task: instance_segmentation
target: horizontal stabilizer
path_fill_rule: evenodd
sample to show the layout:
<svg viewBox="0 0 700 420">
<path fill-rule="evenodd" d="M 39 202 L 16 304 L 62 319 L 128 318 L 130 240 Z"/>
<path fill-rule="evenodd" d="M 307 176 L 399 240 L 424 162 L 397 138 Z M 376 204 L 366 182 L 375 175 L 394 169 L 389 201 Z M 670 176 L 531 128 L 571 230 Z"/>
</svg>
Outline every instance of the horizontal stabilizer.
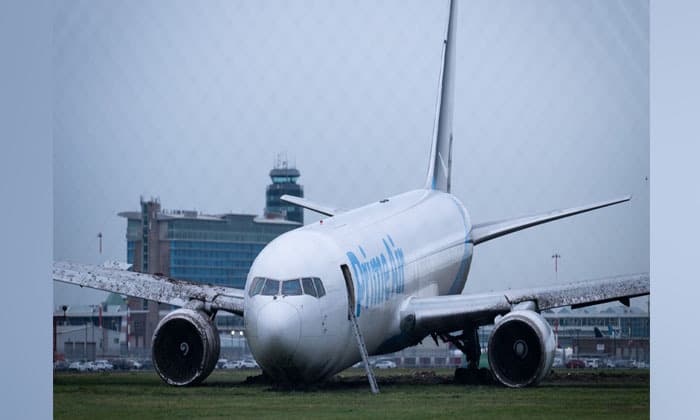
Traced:
<svg viewBox="0 0 700 420">
<path fill-rule="evenodd" d="M 196 300 L 209 305 L 215 310 L 222 310 L 242 315 L 244 310 L 244 291 L 240 289 L 172 279 L 162 276 L 141 273 L 97 266 L 64 262 L 54 262 L 53 271 L 53 279 L 57 281 L 95 289 L 102 290 L 182 307 L 192 300 Z"/>
<path fill-rule="evenodd" d="M 541 214 L 506 220 L 477 224 L 473 225 L 470 235 L 470 241 L 475 245 L 502 236 L 541 224 L 583 213 L 628 201 L 631 199 L 631 195 L 616 199 L 597 203 L 589 205 L 560 210 L 556 210 Z"/>
<path fill-rule="evenodd" d="M 328 216 L 333 216 L 338 213 L 337 209 L 325 206 L 312 202 L 300 197 L 288 195 L 285 194 L 280 197 L 281 200 L 291 204 L 296 205 L 321 214 Z"/>
</svg>

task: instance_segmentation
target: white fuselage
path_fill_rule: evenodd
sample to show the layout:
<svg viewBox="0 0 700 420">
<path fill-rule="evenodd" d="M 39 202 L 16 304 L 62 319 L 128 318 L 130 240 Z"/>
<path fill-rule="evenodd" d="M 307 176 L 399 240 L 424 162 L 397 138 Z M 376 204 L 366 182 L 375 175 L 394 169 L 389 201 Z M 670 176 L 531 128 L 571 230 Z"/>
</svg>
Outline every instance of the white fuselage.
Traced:
<svg viewBox="0 0 700 420">
<path fill-rule="evenodd" d="M 245 295 L 245 320 L 247 337 L 252 353 L 266 373 L 280 380 L 311 382 L 325 379 L 362 359 L 348 317 L 348 291 L 340 265 L 346 264 L 351 274 L 355 298 L 354 309 L 369 355 L 393 352 L 415 344 L 421 338 L 403 334 L 400 327 L 400 311 L 410 297 L 427 297 L 461 293 L 467 279 L 473 248 L 469 240 L 471 225 L 466 209 L 453 195 L 435 190 L 415 190 L 355 209 L 281 235 L 265 247 L 253 263 L 247 279 Z M 296 295 L 251 295 L 251 285 L 256 277 L 285 280 L 307 277 L 321 278 L 326 296 Z"/>
</svg>

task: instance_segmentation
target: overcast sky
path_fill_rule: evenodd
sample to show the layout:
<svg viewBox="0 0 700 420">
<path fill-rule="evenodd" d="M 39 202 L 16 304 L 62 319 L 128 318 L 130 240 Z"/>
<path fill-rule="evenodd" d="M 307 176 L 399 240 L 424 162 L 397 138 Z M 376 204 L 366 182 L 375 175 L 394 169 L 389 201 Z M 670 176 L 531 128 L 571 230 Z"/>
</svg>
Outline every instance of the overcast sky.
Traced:
<svg viewBox="0 0 700 420">
<path fill-rule="evenodd" d="M 422 186 L 427 168 L 440 67 L 441 43 L 447 18 L 447 2 L 409 0 L 363 1 L 237 1 L 218 2 L 74 1 L 56 3 L 54 29 L 54 259 L 91 263 L 126 259 L 126 220 L 117 216 L 119 211 L 138 210 L 139 196 L 158 196 L 164 208 L 194 209 L 208 213 L 238 212 L 262 214 L 265 187 L 276 154 L 284 151 L 299 168 L 307 199 L 347 209 Z M 452 191 L 465 204 L 474 222 L 512 217 L 633 194 L 632 202 L 520 232 L 476 247 L 466 292 L 555 284 L 552 253 L 561 253 L 559 282 L 649 271 L 649 1 L 459 1 Z M 55 305 L 98 303 L 105 295 L 59 284 L 55 288 Z M 97 233 L 103 232 L 103 252 L 99 255 Z M 306 221 L 319 219 L 307 211 Z"/>
</svg>

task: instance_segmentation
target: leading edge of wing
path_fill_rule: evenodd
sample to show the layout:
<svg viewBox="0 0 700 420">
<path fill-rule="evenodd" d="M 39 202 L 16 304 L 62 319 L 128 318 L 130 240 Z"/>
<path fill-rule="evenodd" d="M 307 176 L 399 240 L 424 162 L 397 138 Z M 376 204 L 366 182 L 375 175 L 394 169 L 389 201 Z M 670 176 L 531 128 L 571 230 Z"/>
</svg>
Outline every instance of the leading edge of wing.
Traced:
<svg viewBox="0 0 700 420">
<path fill-rule="evenodd" d="M 560 210 L 555 210 L 545 213 L 529 216 L 499 221 L 476 224 L 473 226 L 470 234 L 470 240 L 474 245 L 531 227 L 541 224 L 587 212 L 625 202 L 630 200 L 631 196 L 620 197 L 620 198 L 572 208 Z"/>
<path fill-rule="evenodd" d="M 227 287 L 211 285 L 173 279 L 162 276 L 140 273 L 98 266 L 64 262 L 54 262 L 53 271 L 53 279 L 60 282 L 112 292 L 182 307 L 192 300 L 197 300 L 210 305 L 213 310 L 222 310 L 242 315 L 244 311 L 244 290 Z"/>
<path fill-rule="evenodd" d="M 413 331 L 426 334 L 432 332 L 445 333 L 464 329 L 466 325 L 485 325 L 493 323 L 494 317 L 507 313 L 517 304 L 525 302 L 533 302 L 537 311 L 541 311 L 562 306 L 583 306 L 646 295 L 650 293 L 649 273 L 641 273 L 559 285 L 467 295 L 452 295 L 423 298 L 411 298 L 401 312 L 401 325 L 406 332 Z"/>
<path fill-rule="evenodd" d="M 333 216 L 338 213 L 337 209 L 315 203 L 300 197 L 293 196 L 285 194 L 280 197 L 281 200 L 291 204 L 296 205 L 321 214 L 328 216 Z"/>
</svg>

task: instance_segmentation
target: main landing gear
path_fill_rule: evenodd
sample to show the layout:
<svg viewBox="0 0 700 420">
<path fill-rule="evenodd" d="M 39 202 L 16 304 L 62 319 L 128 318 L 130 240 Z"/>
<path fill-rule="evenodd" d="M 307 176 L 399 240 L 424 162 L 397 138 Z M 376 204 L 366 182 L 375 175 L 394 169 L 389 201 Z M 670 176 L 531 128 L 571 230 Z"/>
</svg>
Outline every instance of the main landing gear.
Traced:
<svg viewBox="0 0 700 420">
<path fill-rule="evenodd" d="M 478 334 L 478 329 L 475 327 L 469 327 L 464 329 L 460 335 L 442 334 L 439 335 L 443 342 L 450 342 L 465 354 L 467 361 L 467 368 L 460 367 L 455 370 L 455 382 L 462 384 L 475 385 L 491 385 L 496 383 L 489 369 L 485 368 L 479 368 L 481 352 Z M 432 337 L 437 341 L 436 336 Z"/>
</svg>

